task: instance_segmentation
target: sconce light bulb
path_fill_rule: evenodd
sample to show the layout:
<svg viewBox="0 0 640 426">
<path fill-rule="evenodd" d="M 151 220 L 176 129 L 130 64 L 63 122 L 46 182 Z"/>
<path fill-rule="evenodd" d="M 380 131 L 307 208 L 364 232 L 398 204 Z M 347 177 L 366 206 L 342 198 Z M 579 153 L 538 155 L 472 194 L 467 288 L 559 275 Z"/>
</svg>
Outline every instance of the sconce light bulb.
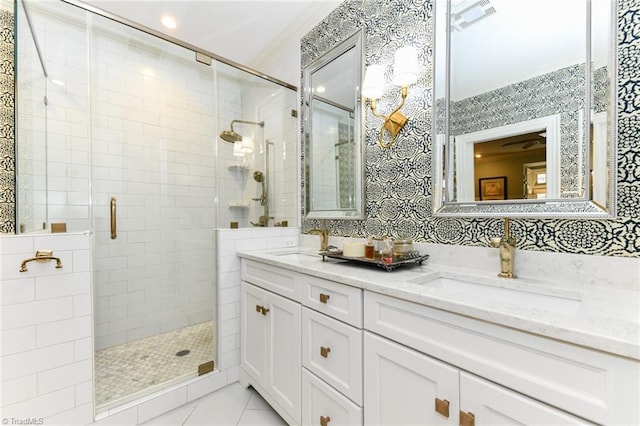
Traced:
<svg viewBox="0 0 640 426">
<path fill-rule="evenodd" d="M 368 67 L 367 68 L 362 86 L 362 96 L 369 99 L 378 99 L 382 96 L 384 89 L 384 74 L 385 70 L 383 66 L 375 64 Z"/>
<path fill-rule="evenodd" d="M 395 54 L 394 69 L 394 74 L 392 80 L 393 84 L 400 86 L 408 86 L 416 82 L 418 77 L 418 61 L 417 50 L 412 46 L 406 46 L 397 50 Z"/>
<path fill-rule="evenodd" d="M 244 155 L 244 153 L 242 149 L 242 142 L 240 141 L 235 141 L 233 145 L 233 156 L 238 157 L 243 157 Z"/>
<path fill-rule="evenodd" d="M 242 151 L 244 154 L 248 154 L 253 153 L 254 149 L 254 147 L 253 142 L 251 138 L 247 136 L 243 136 L 241 143 L 241 147 Z"/>
</svg>

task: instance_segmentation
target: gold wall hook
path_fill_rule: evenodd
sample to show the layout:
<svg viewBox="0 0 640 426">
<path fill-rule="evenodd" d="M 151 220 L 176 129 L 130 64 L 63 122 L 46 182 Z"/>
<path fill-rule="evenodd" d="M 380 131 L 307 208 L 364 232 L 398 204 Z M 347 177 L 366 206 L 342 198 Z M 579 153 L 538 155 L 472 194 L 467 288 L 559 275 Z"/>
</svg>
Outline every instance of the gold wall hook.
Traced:
<svg viewBox="0 0 640 426">
<path fill-rule="evenodd" d="M 27 267 L 27 263 L 34 261 L 40 262 L 41 263 L 45 263 L 55 259 L 56 263 L 55 269 L 59 269 L 62 267 L 61 259 L 53 256 L 53 251 L 49 250 L 38 250 L 33 258 L 26 259 L 21 263 L 20 272 L 24 272 L 28 271 Z"/>
</svg>

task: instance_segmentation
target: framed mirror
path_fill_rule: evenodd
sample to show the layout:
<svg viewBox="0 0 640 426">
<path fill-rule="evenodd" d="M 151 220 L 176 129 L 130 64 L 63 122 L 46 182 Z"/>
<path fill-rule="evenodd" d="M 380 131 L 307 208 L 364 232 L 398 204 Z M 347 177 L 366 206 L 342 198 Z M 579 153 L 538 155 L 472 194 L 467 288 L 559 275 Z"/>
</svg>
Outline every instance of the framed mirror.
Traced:
<svg viewBox="0 0 640 426">
<path fill-rule="evenodd" d="M 608 0 L 435 0 L 434 132 L 434 188 L 433 209 L 436 216 L 612 217 L 615 213 L 616 140 L 615 127 L 616 43 L 615 2 Z"/>
<path fill-rule="evenodd" d="M 363 34 L 361 29 L 303 69 L 303 117 L 306 219 L 363 219 L 365 202 L 363 179 L 363 119 L 360 89 L 363 73 Z"/>
</svg>

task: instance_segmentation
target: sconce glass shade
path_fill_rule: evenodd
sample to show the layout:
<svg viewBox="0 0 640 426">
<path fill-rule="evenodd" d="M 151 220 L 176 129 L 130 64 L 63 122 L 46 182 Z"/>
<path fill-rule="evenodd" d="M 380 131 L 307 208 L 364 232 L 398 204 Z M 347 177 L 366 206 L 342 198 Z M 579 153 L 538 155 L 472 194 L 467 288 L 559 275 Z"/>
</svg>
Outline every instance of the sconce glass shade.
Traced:
<svg viewBox="0 0 640 426">
<path fill-rule="evenodd" d="M 248 154 L 252 153 L 254 151 L 254 147 L 253 142 L 251 138 L 246 136 L 243 136 L 241 143 L 241 147 L 242 151 L 245 155 Z"/>
<path fill-rule="evenodd" d="M 385 68 L 381 65 L 370 65 L 366 70 L 361 92 L 364 97 L 370 99 L 378 99 L 383 95 L 385 83 L 384 76 Z"/>
<path fill-rule="evenodd" d="M 238 157 L 243 157 L 244 155 L 244 153 L 242 149 L 242 143 L 241 141 L 237 141 L 233 143 L 233 156 Z"/>
<path fill-rule="evenodd" d="M 392 81 L 394 85 L 403 86 L 408 86 L 416 82 L 418 77 L 418 63 L 417 50 L 412 46 L 406 46 L 397 50 L 395 54 L 394 71 Z"/>
</svg>

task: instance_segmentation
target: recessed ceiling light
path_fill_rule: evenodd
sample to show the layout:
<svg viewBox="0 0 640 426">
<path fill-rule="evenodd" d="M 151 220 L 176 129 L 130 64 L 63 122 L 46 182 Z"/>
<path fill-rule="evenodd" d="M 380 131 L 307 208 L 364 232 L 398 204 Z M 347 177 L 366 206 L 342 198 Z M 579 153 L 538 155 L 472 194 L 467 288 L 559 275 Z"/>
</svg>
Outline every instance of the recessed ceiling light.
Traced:
<svg viewBox="0 0 640 426">
<path fill-rule="evenodd" d="M 177 25 L 175 18 L 169 15 L 166 15 L 161 18 L 161 22 L 164 27 L 171 29 L 175 29 Z"/>
</svg>

